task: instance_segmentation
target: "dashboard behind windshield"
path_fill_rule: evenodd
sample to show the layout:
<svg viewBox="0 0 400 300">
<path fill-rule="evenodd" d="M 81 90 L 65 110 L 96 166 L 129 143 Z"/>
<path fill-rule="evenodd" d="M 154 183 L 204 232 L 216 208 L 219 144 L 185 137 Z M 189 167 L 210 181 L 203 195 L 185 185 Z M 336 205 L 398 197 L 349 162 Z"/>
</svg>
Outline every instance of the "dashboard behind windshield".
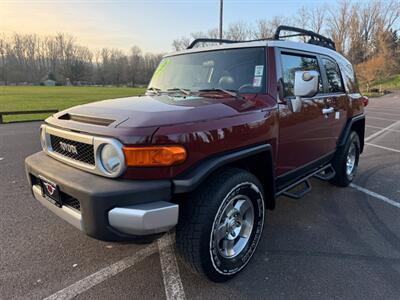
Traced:
<svg viewBox="0 0 400 300">
<path fill-rule="evenodd" d="M 244 48 L 221 50 L 184 54 L 174 56 L 166 57 L 161 61 L 152 78 L 149 87 L 157 90 L 166 91 L 172 89 L 184 89 L 194 92 L 207 89 L 221 89 L 239 92 L 240 93 L 258 93 L 264 91 L 265 83 L 265 48 L 259 47 L 255 48 Z"/>
</svg>

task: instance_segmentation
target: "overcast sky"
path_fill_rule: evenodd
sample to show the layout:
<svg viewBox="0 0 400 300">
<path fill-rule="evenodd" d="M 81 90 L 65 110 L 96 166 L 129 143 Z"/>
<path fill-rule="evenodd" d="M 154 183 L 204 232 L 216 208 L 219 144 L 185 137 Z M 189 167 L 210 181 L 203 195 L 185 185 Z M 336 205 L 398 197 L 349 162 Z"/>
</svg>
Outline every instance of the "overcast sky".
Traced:
<svg viewBox="0 0 400 300">
<path fill-rule="evenodd" d="M 68 33 L 76 37 L 79 43 L 94 49 L 103 47 L 129 49 L 132 45 L 136 45 L 149 52 L 167 52 L 171 50 L 171 43 L 173 39 L 198 31 L 204 31 L 218 26 L 219 18 L 219 0 L 132 0 L 128 1 L 114 0 L 88 0 L 80 1 L 74 0 L 66 1 L 54 0 L 18 1 L 0 0 L 0 32 L 8 34 L 14 32 L 49 34 L 60 32 Z M 224 0 L 224 21 L 227 25 L 232 22 L 241 21 L 250 23 L 260 18 L 270 18 L 276 15 L 292 16 L 302 5 L 309 6 L 324 3 L 332 3 L 337 1 L 289 0 Z"/>
</svg>

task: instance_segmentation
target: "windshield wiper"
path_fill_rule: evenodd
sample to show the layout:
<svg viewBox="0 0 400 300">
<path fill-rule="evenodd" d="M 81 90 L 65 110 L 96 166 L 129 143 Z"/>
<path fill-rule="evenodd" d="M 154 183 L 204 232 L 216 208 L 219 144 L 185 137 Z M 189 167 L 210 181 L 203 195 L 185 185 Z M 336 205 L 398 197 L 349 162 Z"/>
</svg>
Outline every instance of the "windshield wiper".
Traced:
<svg viewBox="0 0 400 300">
<path fill-rule="evenodd" d="M 146 92 L 152 92 L 158 95 L 162 90 L 158 88 L 154 87 L 151 87 L 147 88 Z"/>
<path fill-rule="evenodd" d="M 241 100 L 245 100 L 245 98 L 237 92 L 233 90 L 227 90 L 219 88 L 213 88 L 209 89 L 201 89 L 197 92 L 222 92 L 236 98 Z"/>
<path fill-rule="evenodd" d="M 171 88 L 166 90 L 169 92 L 180 91 L 182 93 L 188 96 L 189 95 L 191 94 L 191 90 L 182 88 Z"/>
</svg>

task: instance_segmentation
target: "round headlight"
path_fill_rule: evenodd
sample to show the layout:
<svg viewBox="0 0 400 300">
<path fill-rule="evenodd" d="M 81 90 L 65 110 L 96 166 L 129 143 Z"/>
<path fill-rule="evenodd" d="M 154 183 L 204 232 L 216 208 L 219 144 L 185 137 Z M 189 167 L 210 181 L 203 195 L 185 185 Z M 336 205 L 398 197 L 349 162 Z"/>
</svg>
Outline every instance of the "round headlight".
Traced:
<svg viewBox="0 0 400 300">
<path fill-rule="evenodd" d="M 113 174 L 119 173 L 123 167 L 123 157 L 121 157 L 120 152 L 114 145 L 110 144 L 107 144 L 102 147 L 100 155 L 101 162 L 103 167 L 108 173 Z"/>
</svg>

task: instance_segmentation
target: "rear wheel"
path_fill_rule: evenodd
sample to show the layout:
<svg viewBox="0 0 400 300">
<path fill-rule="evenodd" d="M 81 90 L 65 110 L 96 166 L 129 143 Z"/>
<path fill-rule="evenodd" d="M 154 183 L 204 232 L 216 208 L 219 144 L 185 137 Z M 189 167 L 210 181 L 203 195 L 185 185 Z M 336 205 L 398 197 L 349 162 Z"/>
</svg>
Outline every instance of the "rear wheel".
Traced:
<svg viewBox="0 0 400 300">
<path fill-rule="evenodd" d="M 197 272 L 206 275 L 209 279 L 219 282 L 228 280 L 241 271 L 249 262 L 259 242 L 263 229 L 265 209 L 262 187 L 256 177 L 244 170 L 230 168 L 222 171 L 209 178 L 202 186 L 184 200 L 180 206 L 180 219 L 177 229 L 177 247 L 185 261 Z"/>
<path fill-rule="evenodd" d="M 334 178 L 333 178 L 331 182 L 336 185 L 344 187 L 348 186 L 353 180 L 355 176 L 357 171 L 360 152 L 360 143 L 359 138 L 357 133 L 353 131 L 349 136 L 346 143 L 343 147 L 338 150 L 332 163 L 334 170 L 335 168 L 336 174 Z"/>
</svg>

